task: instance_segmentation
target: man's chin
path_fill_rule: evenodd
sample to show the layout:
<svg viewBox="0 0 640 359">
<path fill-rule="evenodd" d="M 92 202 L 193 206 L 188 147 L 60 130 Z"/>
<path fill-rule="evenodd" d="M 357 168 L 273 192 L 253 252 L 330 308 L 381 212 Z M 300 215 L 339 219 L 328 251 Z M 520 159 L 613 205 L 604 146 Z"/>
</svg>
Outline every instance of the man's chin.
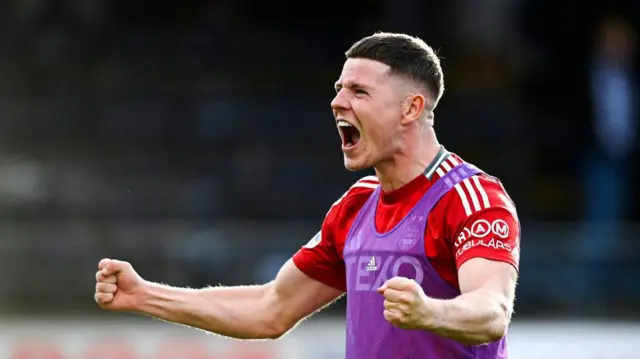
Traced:
<svg viewBox="0 0 640 359">
<path fill-rule="evenodd" d="M 345 156 L 344 159 L 344 164 L 345 168 L 349 171 L 356 171 L 368 169 L 370 166 L 365 161 L 358 159 L 352 159 Z"/>
</svg>

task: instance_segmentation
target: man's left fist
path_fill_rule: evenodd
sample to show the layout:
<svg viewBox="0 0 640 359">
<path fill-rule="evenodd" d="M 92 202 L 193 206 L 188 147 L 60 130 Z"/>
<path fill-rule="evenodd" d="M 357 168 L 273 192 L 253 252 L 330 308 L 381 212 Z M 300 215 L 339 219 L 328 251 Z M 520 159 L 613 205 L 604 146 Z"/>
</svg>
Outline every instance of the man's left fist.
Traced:
<svg viewBox="0 0 640 359">
<path fill-rule="evenodd" d="M 428 298 L 418 283 L 411 279 L 400 277 L 394 277 L 385 282 L 377 291 L 385 297 L 383 314 L 386 320 L 396 327 L 407 329 L 418 329 L 423 327 L 429 314 L 427 307 Z"/>
</svg>

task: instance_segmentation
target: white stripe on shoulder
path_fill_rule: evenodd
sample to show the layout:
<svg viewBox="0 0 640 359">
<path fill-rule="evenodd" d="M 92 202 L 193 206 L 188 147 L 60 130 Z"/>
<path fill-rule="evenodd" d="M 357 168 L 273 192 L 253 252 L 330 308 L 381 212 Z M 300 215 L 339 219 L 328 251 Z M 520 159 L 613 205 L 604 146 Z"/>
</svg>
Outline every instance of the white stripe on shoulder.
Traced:
<svg viewBox="0 0 640 359">
<path fill-rule="evenodd" d="M 379 181 L 377 177 L 376 176 L 370 175 L 371 176 L 366 176 L 360 179 L 355 183 L 350 187 L 352 188 L 370 188 L 374 189 L 379 185 Z"/>
<path fill-rule="evenodd" d="M 370 188 L 374 189 L 378 187 L 380 185 L 378 184 L 362 182 L 357 182 L 350 188 Z"/>
<path fill-rule="evenodd" d="M 460 199 L 466 214 L 468 217 L 472 213 L 470 205 L 466 194 L 462 188 L 459 182 L 454 187 Z M 458 161 L 455 158 L 451 157 L 442 163 L 441 169 L 440 167 L 436 171 L 440 177 L 442 177 L 454 167 L 457 165 Z"/>
<path fill-rule="evenodd" d="M 485 190 L 479 180 L 477 175 L 472 177 L 472 180 L 474 184 L 477 191 L 479 192 L 482 199 L 484 208 L 489 208 L 490 204 L 488 196 Z"/>
<path fill-rule="evenodd" d="M 486 192 L 479 180 L 478 175 L 475 175 L 470 178 L 468 178 L 457 184 L 454 187 L 460 199 L 466 215 L 469 216 L 476 212 L 490 207 L 490 203 Z M 442 177 L 454 167 L 461 163 L 455 158 L 451 156 L 447 160 L 443 162 L 442 167 L 437 170 L 438 175 Z"/>
<path fill-rule="evenodd" d="M 356 183 L 364 181 L 369 181 L 378 183 L 379 181 L 377 177 L 373 175 L 369 175 L 371 176 L 366 176 L 358 180 Z"/>
<path fill-rule="evenodd" d="M 353 188 L 362 188 L 375 189 L 379 186 L 379 182 L 376 176 L 367 176 L 362 178 L 355 183 L 337 200 L 332 204 L 331 208 L 332 208 L 339 204 L 347 195 Z"/>
</svg>

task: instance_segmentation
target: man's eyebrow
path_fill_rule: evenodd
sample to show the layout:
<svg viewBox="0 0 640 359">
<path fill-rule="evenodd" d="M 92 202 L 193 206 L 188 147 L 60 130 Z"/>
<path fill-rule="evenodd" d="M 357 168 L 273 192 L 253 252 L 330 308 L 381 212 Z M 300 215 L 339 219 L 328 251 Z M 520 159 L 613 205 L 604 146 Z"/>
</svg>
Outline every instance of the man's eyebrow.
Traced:
<svg viewBox="0 0 640 359">
<path fill-rule="evenodd" d="M 343 82 L 337 81 L 334 85 L 335 90 L 336 89 L 340 89 L 344 87 L 349 88 L 361 88 L 365 89 L 370 88 L 370 86 L 360 82 L 354 81 L 347 81 Z"/>
</svg>

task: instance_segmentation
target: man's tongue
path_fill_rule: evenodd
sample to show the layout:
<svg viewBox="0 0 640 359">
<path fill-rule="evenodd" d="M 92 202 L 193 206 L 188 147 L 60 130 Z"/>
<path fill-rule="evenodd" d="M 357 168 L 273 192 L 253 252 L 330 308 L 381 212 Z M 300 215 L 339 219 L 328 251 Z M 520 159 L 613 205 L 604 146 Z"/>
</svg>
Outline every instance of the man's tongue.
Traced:
<svg viewBox="0 0 640 359">
<path fill-rule="evenodd" d="M 347 147 L 351 147 L 356 145 L 360 139 L 360 132 L 354 127 L 349 127 L 345 132 L 345 143 Z"/>
<path fill-rule="evenodd" d="M 351 137 L 351 141 L 352 145 L 356 145 L 359 142 L 360 138 L 360 134 L 358 130 L 354 130 L 352 135 Z"/>
</svg>

